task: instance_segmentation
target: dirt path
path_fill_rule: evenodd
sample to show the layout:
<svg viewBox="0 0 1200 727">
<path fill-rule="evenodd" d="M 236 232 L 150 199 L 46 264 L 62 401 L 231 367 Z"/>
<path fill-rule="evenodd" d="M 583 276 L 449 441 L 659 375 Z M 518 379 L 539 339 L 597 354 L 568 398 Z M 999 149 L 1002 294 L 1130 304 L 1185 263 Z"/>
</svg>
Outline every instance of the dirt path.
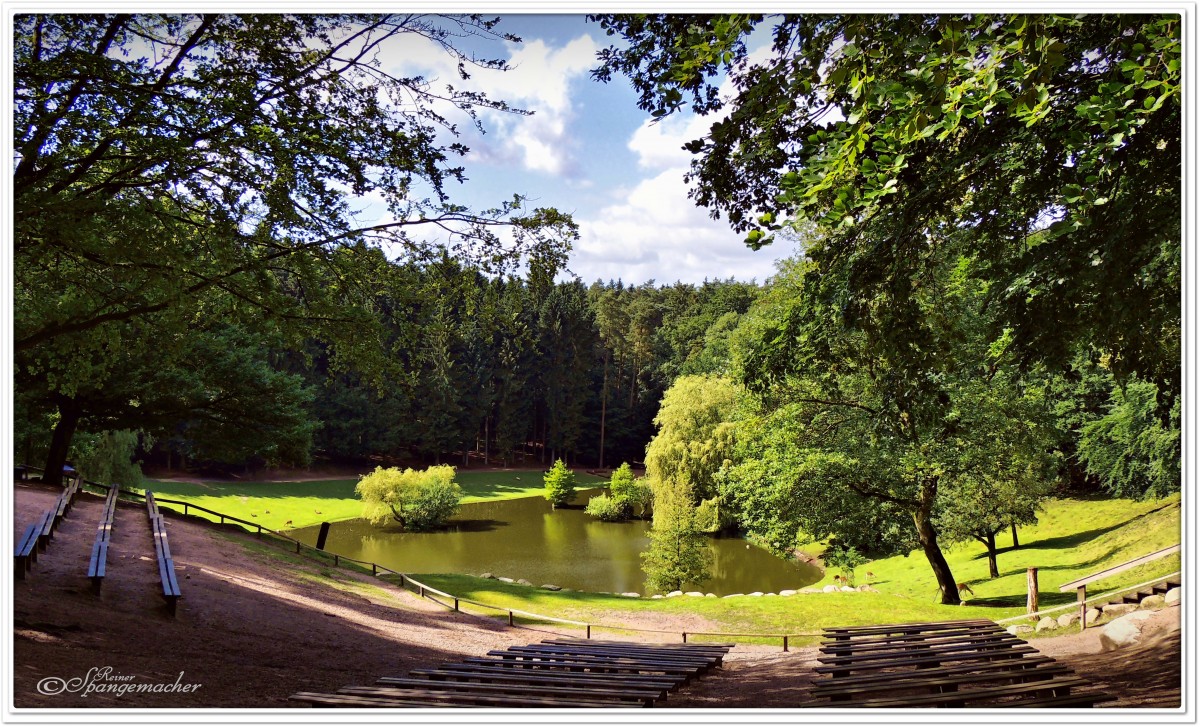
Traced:
<svg viewBox="0 0 1200 727">
<path fill-rule="evenodd" d="M 28 580 L 14 583 L 14 694 L 16 707 L 287 707 L 287 695 L 304 690 L 329 691 L 348 684 L 371 684 L 375 679 L 545 638 L 553 629 L 510 628 L 494 619 L 458 614 L 372 579 L 296 557 L 284 568 L 250 536 L 167 512 L 167 526 L 182 592 L 176 619 L 169 616 L 159 594 L 158 574 L 145 509 L 132 503 L 119 506 L 109 553 L 108 574 L 99 597 L 92 593 L 85 573 L 103 501 L 91 494 L 80 498 Z M 1098 629 L 1080 635 L 1034 640 L 1036 648 L 1066 663 L 1122 700 L 1105 706 L 1178 706 L 1180 698 L 1181 652 L 1178 629 L 1121 655 L 1099 654 Z M 816 707 L 807 696 L 818 654 L 813 647 L 784 653 L 776 646 L 739 646 L 729 653 L 724 670 L 671 695 L 664 707 Z M 37 688 L 41 680 L 83 678 L 91 668 L 105 668 L 136 683 L 201 685 L 195 692 L 147 694 L 40 694 Z M 18 529 L 55 501 L 56 491 L 19 483 L 15 489 L 15 523 Z M 668 629 L 687 619 L 670 616 L 658 621 L 648 615 L 635 624 Z M 1159 612 L 1165 623 L 1178 618 L 1178 608 Z"/>
</svg>

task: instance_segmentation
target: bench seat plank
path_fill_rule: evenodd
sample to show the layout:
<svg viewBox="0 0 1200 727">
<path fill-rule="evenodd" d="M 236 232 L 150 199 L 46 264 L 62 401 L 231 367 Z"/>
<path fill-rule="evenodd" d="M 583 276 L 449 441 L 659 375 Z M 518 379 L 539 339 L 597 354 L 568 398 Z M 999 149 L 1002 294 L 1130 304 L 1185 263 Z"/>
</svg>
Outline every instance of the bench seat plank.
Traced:
<svg viewBox="0 0 1200 727">
<path fill-rule="evenodd" d="M 952 630 L 967 627 L 992 627 L 996 626 L 995 622 L 985 619 L 971 619 L 973 620 L 900 624 L 841 627 L 824 627 L 823 632 L 828 636 L 839 636 L 847 638 L 858 635 L 877 635 L 911 633 L 923 633 L 935 631 Z"/>
<path fill-rule="evenodd" d="M 314 706 L 335 707 L 366 707 L 377 708 L 422 707 L 455 708 L 496 706 L 531 707 L 591 708 L 621 706 L 612 702 L 585 700 L 509 698 L 498 696 L 483 697 L 469 701 L 462 699 L 463 695 L 397 695 L 389 697 L 374 697 L 343 694 L 327 694 L 307 692 L 301 692 L 290 696 L 289 700 L 306 702 Z"/>
<path fill-rule="evenodd" d="M 420 669 L 410 672 L 411 676 L 434 678 L 445 678 L 449 677 L 465 679 L 497 680 L 501 681 L 552 684 L 556 683 L 583 684 L 597 683 L 614 686 L 638 688 L 642 687 L 666 690 L 674 688 L 679 681 L 661 677 L 653 677 L 641 675 L 625 675 L 553 672 L 548 670 L 517 670 L 501 667 L 489 667 L 466 665 L 442 665 L 435 669 Z M 385 683 L 390 677 L 382 677 L 378 683 Z"/>
<path fill-rule="evenodd" d="M 587 656 L 608 659 L 642 659 L 650 661 L 689 667 L 708 668 L 719 664 L 720 659 L 713 657 L 691 657 L 659 654 L 646 652 L 630 651 L 610 651 L 569 646 L 537 645 L 511 647 L 510 651 L 525 653 L 557 654 L 569 656 Z"/>
<path fill-rule="evenodd" d="M 908 707 L 957 705 L 972 701 L 1029 695 L 1038 697 L 1057 696 L 1045 694 L 1062 690 L 1064 695 L 1069 695 L 1072 688 L 1090 686 L 1090 682 L 1084 679 L 1076 678 L 1055 679 L 996 687 L 943 692 L 935 694 L 921 694 L 899 697 L 858 700 L 846 702 L 832 702 L 827 706 L 878 707 Z"/>
<path fill-rule="evenodd" d="M 816 658 L 819 662 L 832 665 L 865 663 L 870 661 L 892 659 L 898 656 L 918 656 L 948 654 L 963 652 L 972 652 L 991 653 L 1011 647 L 1026 644 L 1027 642 L 1007 634 L 1002 637 L 994 636 L 976 641 L 959 641 L 927 648 L 921 647 L 913 647 L 909 649 L 861 653 L 853 652 L 848 654 L 842 653 Z"/>
<path fill-rule="evenodd" d="M 25 579 L 26 575 L 31 569 L 33 564 L 36 560 L 39 529 L 38 523 L 34 522 L 27 527 L 17 545 L 14 552 L 14 574 L 17 579 Z"/>
<path fill-rule="evenodd" d="M 1027 654 L 1036 654 L 1037 650 L 1028 646 L 1015 646 L 1002 650 L 979 652 L 959 652 L 899 658 L 877 661 L 814 667 L 816 673 L 831 673 L 855 671 L 875 671 L 900 666 L 915 666 L 923 664 L 936 664 L 953 661 L 983 661 L 1013 659 L 1018 659 Z"/>
<path fill-rule="evenodd" d="M 919 670 L 893 671 L 884 671 L 841 677 L 815 682 L 817 690 L 836 685 L 849 687 L 879 683 L 889 684 L 915 673 L 925 678 L 936 678 L 961 674 L 995 671 L 1013 671 L 1017 672 L 1043 665 L 1056 663 L 1054 659 L 1040 655 L 1025 658 L 963 664 L 949 667 L 923 668 Z"/>
<path fill-rule="evenodd" d="M 815 697 L 848 698 L 852 696 L 901 691 L 911 693 L 923 690 L 942 690 L 946 687 L 958 688 L 963 686 L 999 682 L 1020 683 L 1045 680 L 1074 674 L 1071 668 L 1055 663 L 1036 668 L 983 673 L 973 672 L 932 678 L 913 673 L 898 676 L 889 682 L 877 682 L 872 684 L 850 685 L 838 684 L 836 678 L 831 684 L 818 686 L 810 694 Z"/>
<path fill-rule="evenodd" d="M 648 703 L 665 695 L 662 690 L 653 690 L 642 688 L 616 689 L 597 684 L 591 684 L 582 686 L 554 685 L 535 685 L 516 683 L 462 681 L 454 680 L 434 680 L 418 678 L 388 678 L 386 683 L 373 687 L 350 687 L 346 689 L 378 689 L 382 694 L 392 690 L 416 689 L 423 690 L 436 690 L 485 694 L 506 694 L 578 697 Z"/>
<path fill-rule="evenodd" d="M 852 647 L 842 646 L 826 646 L 818 649 L 821 653 L 836 657 L 841 656 L 863 656 L 869 654 L 894 653 L 923 653 L 955 645 L 978 644 L 988 644 L 1000 641 L 1011 643 L 1016 637 L 1004 631 L 988 634 L 979 634 L 907 643 L 866 643 Z"/>
<path fill-rule="evenodd" d="M 900 646 L 911 644 L 919 644 L 941 639 L 960 638 L 965 638 L 995 634 L 1008 634 L 1006 630 L 997 626 L 989 628 L 977 628 L 929 632 L 918 634 L 884 635 L 845 639 L 823 640 L 819 645 L 824 648 L 835 649 L 851 649 L 892 644 Z"/>
<path fill-rule="evenodd" d="M 493 704 L 499 706 L 524 706 L 530 703 L 535 703 L 547 706 L 565 703 L 586 703 L 590 706 L 615 707 L 631 707 L 644 706 L 645 702 L 634 702 L 599 696 L 588 697 L 576 694 L 518 694 L 490 691 L 464 691 L 436 688 L 441 685 L 431 685 L 432 688 L 420 689 L 394 689 L 382 687 L 344 687 L 336 693 L 343 694 L 388 699 L 392 698 L 403 699 L 410 696 L 422 699 L 431 699 L 461 703 Z"/>
</svg>

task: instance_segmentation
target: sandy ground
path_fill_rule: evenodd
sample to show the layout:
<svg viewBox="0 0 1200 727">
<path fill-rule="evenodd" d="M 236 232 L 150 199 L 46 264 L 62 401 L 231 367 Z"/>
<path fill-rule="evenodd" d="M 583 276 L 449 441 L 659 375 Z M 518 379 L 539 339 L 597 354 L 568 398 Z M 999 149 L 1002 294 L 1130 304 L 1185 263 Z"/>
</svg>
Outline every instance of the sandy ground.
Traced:
<svg viewBox="0 0 1200 727">
<path fill-rule="evenodd" d="M 27 580 L 14 582 L 14 694 L 16 708 L 63 707 L 286 707 L 288 695 L 298 691 L 327 691 L 485 653 L 491 649 L 535 642 L 550 635 L 544 629 L 512 628 L 496 620 L 456 613 L 373 579 L 304 560 L 280 569 L 279 561 L 244 546 L 255 538 L 170 513 L 166 522 L 183 596 L 175 619 L 169 616 L 160 594 L 152 540 L 144 507 L 123 504 L 118 510 L 109 553 L 108 575 L 99 596 L 92 593 L 85 573 L 103 502 L 99 497 L 82 496 Z M 1066 663 L 1121 700 L 1104 706 L 1176 707 L 1180 704 L 1181 664 L 1180 633 L 1176 627 L 1143 646 L 1120 653 L 1099 653 L 1098 629 L 1075 635 L 1032 641 L 1040 651 Z M 729 653 L 724 669 L 675 693 L 661 706 L 719 708 L 820 706 L 807 696 L 818 654 L 813 647 L 783 652 L 776 646 L 739 646 Z M 85 677 L 92 667 L 135 683 L 201 685 L 189 693 L 38 693 L 39 682 Z M 15 524 L 22 527 L 53 502 L 57 492 L 19 483 L 15 490 Z M 1178 607 L 1155 615 L 1164 624 L 1178 624 Z M 326 583 L 329 573 L 358 592 L 349 593 Z M 674 619 L 656 622 L 659 628 L 673 629 L 680 625 Z M 118 683 L 112 677 L 92 683 Z"/>
</svg>

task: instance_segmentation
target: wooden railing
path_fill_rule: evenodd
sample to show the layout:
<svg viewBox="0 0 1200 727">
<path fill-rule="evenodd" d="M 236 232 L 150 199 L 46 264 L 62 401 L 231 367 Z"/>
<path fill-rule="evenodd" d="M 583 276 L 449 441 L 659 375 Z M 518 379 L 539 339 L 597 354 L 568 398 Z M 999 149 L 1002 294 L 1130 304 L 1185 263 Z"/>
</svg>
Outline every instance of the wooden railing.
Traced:
<svg viewBox="0 0 1200 727">
<path fill-rule="evenodd" d="M 1086 589 L 1087 585 L 1176 553 L 1180 552 L 1181 545 L 1177 544 L 1131 560 L 1085 577 L 1067 583 L 1060 586 L 1060 592 L 1066 592 L 1075 589 L 1077 593 L 1077 603 L 1080 610 L 1080 618 L 1081 630 L 1086 629 L 1086 620 L 1087 602 Z M 1152 582 L 1161 581 L 1165 576 L 1151 581 Z M 1132 588 L 1121 589 L 1121 592 L 1132 590 Z M 1147 583 L 1136 587 L 1148 585 Z"/>
<path fill-rule="evenodd" d="M 454 595 L 420 582 L 409 575 L 376 563 L 328 552 L 302 542 L 286 534 L 247 520 L 184 501 L 164 498 L 155 494 L 155 501 L 159 506 L 168 505 L 182 506 L 182 514 L 189 515 L 193 510 L 216 516 L 221 524 L 232 522 L 252 528 L 260 539 L 265 533 L 273 538 L 291 543 L 295 553 L 305 555 L 307 551 L 332 559 L 335 566 L 351 563 L 368 570 L 376 577 L 391 575 L 399 579 L 399 586 L 422 597 L 458 612 L 462 612 L 461 606 L 466 605 L 507 614 L 509 626 L 519 627 L 514 618 L 519 615 L 530 621 L 560 624 L 583 628 L 586 638 L 590 639 L 595 630 L 678 635 L 685 644 L 690 637 L 714 637 L 724 639 L 780 640 L 784 651 L 788 651 L 791 639 L 821 636 L 821 631 L 783 633 L 737 633 L 663 630 L 604 624 L 565 619 L 483 602 Z M 125 495 L 145 501 L 145 495 L 139 491 L 79 478 L 82 484 L 107 492 L 113 487 L 118 487 L 118 496 Z M 40 467 L 24 466 L 29 470 L 44 472 Z"/>
</svg>

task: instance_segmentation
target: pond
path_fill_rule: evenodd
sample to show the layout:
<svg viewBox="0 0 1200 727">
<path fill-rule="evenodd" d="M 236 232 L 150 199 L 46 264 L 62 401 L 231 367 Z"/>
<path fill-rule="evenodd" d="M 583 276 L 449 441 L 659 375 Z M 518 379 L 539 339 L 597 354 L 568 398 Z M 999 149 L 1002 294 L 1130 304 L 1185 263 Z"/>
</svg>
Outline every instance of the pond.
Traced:
<svg viewBox="0 0 1200 727">
<path fill-rule="evenodd" d="M 325 545 L 328 552 L 372 562 L 406 573 L 453 573 L 479 575 L 487 572 L 504 577 L 586 591 L 646 592 L 639 554 L 648 547 L 649 522 L 604 523 L 586 514 L 581 507 L 588 499 L 602 490 L 579 491 L 575 506 L 553 510 L 544 498 L 534 497 L 463 505 L 446 530 L 424 533 L 403 532 L 397 524 L 374 526 L 364 520 L 333 522 Z M 821 572 L 812 565 L 784 560 L 738 537 L 710 538 L 714 576 L 704 583 L 690 584 L 683 590 L 698 590 L 721 595 L 800 588 L 820 580 Z M 315 545 L 320 526 L 292 530 L 289 534 L 307 544 Z"/>
</svg>

